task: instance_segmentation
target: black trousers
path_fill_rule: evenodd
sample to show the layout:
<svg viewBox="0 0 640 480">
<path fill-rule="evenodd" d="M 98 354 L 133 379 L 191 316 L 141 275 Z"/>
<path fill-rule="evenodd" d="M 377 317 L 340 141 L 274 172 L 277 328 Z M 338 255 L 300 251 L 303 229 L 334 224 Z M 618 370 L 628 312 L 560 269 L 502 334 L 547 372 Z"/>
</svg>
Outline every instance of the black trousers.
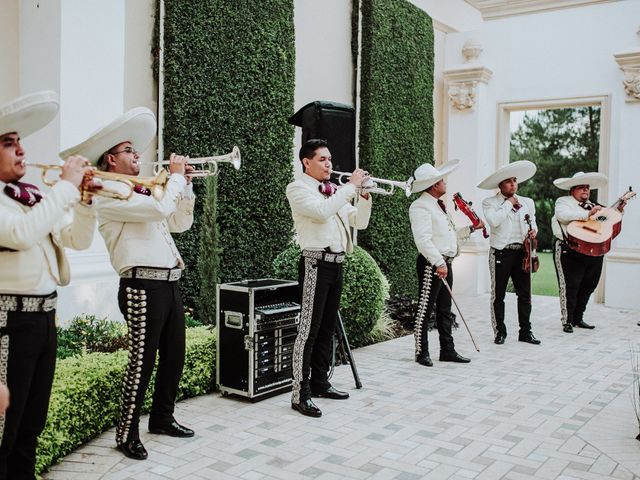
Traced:
<svg viewBox="0 0 640 480">
<path fill-rule="evenodd" d="M 517 299 L 519 330 L 520 336 L 531 332 L 530 316 L 531 312 L 531 276 L 522 269 L 524 250 L 511 250 L 507 249 L 499 250 L 491 248 L 489 255 L 489 264 L 492 286 L 492 309 L 491 313 L 494 335 L 501 334 L 506 336 L 507 332 L 506 326 L 504 321 L 505 313 L 504 299 L 509 278 L 512 279 Z"/>
<path fill-rule="evenodd" d="M 6 383 L 10 391 L 10 405 L 4 418 L 0 419 L 0 432 L 2 439 L 0 446 L 0 480 L 35 480 L 35 468 L 37 439 L 45 426 L 55 367 L 57 343 L 55 321 L 55 310 L 47 312 L 9 312 L 0 310 L 0 379 Z"/>
<path fill-rule="evenodd" d="M 450 353 L 456 351 L 452 335 L 452 321 L 451 308 L 452 302 L 451 297 L 440 278 L 435 275 L 436 267 L 432 265 L 420 254 L 417 259 L 417 269 L 420 297 L 414 332 L 416 352 L 416 357 L 423 355 L 428 355 L 427 321 L 435 310 L 436 316 L 436 324 L 439 335 L 441 353 Z M 453 277 L 452 264 L 447 262 L 448 271 L 446 280 L 450 287 L 453 288 Z"/>
<path fill-rule="evenodd" d="M 603 264 L 603 256 L 596 257 L 584 255 L 569 248 L 565 242 L 556 239 L 554 246 L 554 262 L 558 279 L 561 314 L 561 320 L 563 325 L 569 324 L 574 325 L 582 321 L 587 304 L 599 281 Z"/>
<path fill-rule="evenodd" d="M 116 431 L 116 440 L 118 445 L 140 437 L 138 428 L 140 411 L 158 354 L 159 358 L 155 381 L 155 386 L 149 424 L 159 426 L 172 422 L 176 396 L 184 362 L 185 350 L 185 324 L 183 303 L 177 282 L 122 278 L 120 282 L 118 297 L 119 307 L 127 322 L 129 341 L 129 360 L 123 384 L 121 412 Z"/>
<path fill-rule="evenodd" d="M 327 378 L 327 374 L 330 367 L 331 346 L 334 333 L 336 329 L 337 319 L 343 282 L 343 271 L 342 264 L 328 262 L 321 260 L 301 256 L 299 263 L 299 284 L 301 288 L 301 312 L 299 328 L 293 352 L 293 376 L 292 403 L 298 403 L 310 398 L 311 390 L 318 391 L 324 391 L 331 386 Z"/>
</svg>

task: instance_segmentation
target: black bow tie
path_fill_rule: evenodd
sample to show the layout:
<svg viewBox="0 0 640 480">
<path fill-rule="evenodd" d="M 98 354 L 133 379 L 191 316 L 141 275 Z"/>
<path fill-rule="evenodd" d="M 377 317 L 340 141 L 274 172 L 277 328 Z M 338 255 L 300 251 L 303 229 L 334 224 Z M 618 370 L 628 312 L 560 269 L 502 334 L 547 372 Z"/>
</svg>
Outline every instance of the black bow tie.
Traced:
<svg viewBox="0 0 640 480">
<path fill-rule="evenodd" d="M 579 206 L 586 210 L 590 210 L 592 209 L 594 204 L 593 204 L 589 201 L 584 201 L 586 202 L 582 202 L 578 205 L 581 205 Z"/>
</svg>

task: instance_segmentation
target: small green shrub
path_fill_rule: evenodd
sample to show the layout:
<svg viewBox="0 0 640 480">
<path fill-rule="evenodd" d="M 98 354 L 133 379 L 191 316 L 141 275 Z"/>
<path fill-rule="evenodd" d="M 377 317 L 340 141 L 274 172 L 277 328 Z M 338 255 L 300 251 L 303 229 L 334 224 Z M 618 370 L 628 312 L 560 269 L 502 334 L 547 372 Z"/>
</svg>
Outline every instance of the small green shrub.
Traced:
<svg viewBox="0 0 640 480">
<path fill-rule="evenodd" d="M 354 347 L 358 347 L 371 343 L 371 334 L 383 313 L 385 302 L 389 296 L 389 285 L 387 280 L 372 257 L 366 251 L 359 247 L 355 247 L 354 252 L 348 255 L 344 267 L 344 282 L 340 305 L 341 314 L 350 345 Z M 273 263 L 275 276 L 280 278 L 297 279 L 297 268 L 301 250 L 296 246 L 291 246 L 276 257 Z"/>
<path fill-rule="evenodd" d="M 127 360 L 127 352 L 122 350 L 111 353 L 91 353 L 58 361 L 53 385 L 46 426 L 39 438 L 37 454 L 37 472 L 40 473 L 76 448 L 115 424 L 118 417 L 122 382 Z M 207 327 L 198 327 L 186 330 L 186 352 L 184 368 L 178 392 L 178 400 L 213 391 L 214 386 L 215 358 L 215 333 Z M 143 411 L 147 412 L 150 407 L 154 378 L 151 379 Z"/>
<path fill-rule="evenodd" d="M 113 352 L 127 347 L 126 330 L 126 325 L 121 322 L 114 322 L 110 321 L 106 318 L 98 318 L 94 315 L 83 315 L 74 318 L 66 328 L 57 327 L 58 343 L 57 359 L 63 359 L 71 356 L 94 352 Z"/>
</svg>

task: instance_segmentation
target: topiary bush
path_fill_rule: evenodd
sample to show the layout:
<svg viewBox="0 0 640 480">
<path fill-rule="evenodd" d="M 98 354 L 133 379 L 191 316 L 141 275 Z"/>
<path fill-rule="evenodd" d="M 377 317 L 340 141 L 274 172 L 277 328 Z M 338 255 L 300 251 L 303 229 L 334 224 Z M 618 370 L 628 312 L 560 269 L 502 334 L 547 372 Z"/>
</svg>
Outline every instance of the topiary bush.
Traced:
<svg viewBox="0 0 640 480">
<path fill-rule="evenodd" d="M 385 303 L 389 296 L 389 283 L 372 257 L 363 249 L 356 246 L 352 254 L 348 254 L 344 266 L 344 282 L 340 304 L 340 310 L 347 335 L 351 346 L 358 347 L 371 343 L 372 333 L 383 314 Z M 298 246 L 291 246 L 277 256 L 273 262 L 274 274 L 277 278 L 298 280 L 298 263 L 300 256 L 300 250 Z M 376 330 L 376 339 L 382 339 L 380 332 Z"/>
<path fill-rule="evenodd" d="M 122 350 L 112 353 L 93 353 L 57 361 L 57 363 L 46 426 L 38 441 L 36 471 L 40 473 L 76 448 L 115 424 L 118 418 L 123 377 L 127 362 L 128 351 Z M 184 369 L 179 388 L 178 400 L 207 393 L 214 389 L 215 358 L 215 333 L 207 327 L 196 327 L 186 330 L 186 351 Z M 154 378 L 152 378 L 145 401 L 144 412 L 148 412 L 150 407 Z"/>
<path fill-rule="evenodd" d="M 176 236 L 178 246 L 187 267 L 180 285 L 187 307 L 196 307 L 196 317 L 207 323 L 215 323 L 216 283 L 265 276 L 271 271 L 271 261 L 292 238 L 292 221 L 284 190 L 292 177 L 293 127 L 286 122 L 293 112 L 295 79 L 295 37 L 293 17 L 294 0 L 214 0 L 200 1 L 164 0 L 164 132 L 165 152 L 179 152 L 193 157 L 225 154 L 237 144 L 242 154 L 242 168 L 237 172 L 228 164 L 220 166 L 221 174 L 216 180 L 196 181 L 197 198 L 193 226 L 189 231 Z"/>
<path fill-rule="evenodd" d="M 355 4 L 360 3 L 362 15 L 360 135 L 359 139 L 360 167 L 366 169 L 376 177 L 403 180 L 412 175 L 416 167 L 423 163 L 433 163 L 433 95 L 434 41 L 432 21 L 428 14 L 406 0 L 354 0 Z M 410 199 L 397 192 L 390 198 L 376 199 L 368 229 L 358 233 L 359 244 L 371 253 L 389 279 L 392 293 L 417 298 L 416 254 L 408 216 Z"/>
</svg>

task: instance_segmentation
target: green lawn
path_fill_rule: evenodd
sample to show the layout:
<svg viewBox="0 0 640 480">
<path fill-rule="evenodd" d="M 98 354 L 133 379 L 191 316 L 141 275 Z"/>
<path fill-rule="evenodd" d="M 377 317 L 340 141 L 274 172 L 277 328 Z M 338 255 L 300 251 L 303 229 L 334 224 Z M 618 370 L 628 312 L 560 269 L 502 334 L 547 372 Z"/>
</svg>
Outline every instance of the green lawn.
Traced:
<svg viewBox="0 0 640 480">
<path fill-rule="evenodd" d="M 537 272 L 533 276 L 533 282 L 532 295 L 558 296 L 558 284 L 554 265 L 553 254 L 550 252 L 546 253 L 538 252 L 540 266 Z M 512 292 L 514 291 L 510 279 L 507 291 Z"/>
</svg>

